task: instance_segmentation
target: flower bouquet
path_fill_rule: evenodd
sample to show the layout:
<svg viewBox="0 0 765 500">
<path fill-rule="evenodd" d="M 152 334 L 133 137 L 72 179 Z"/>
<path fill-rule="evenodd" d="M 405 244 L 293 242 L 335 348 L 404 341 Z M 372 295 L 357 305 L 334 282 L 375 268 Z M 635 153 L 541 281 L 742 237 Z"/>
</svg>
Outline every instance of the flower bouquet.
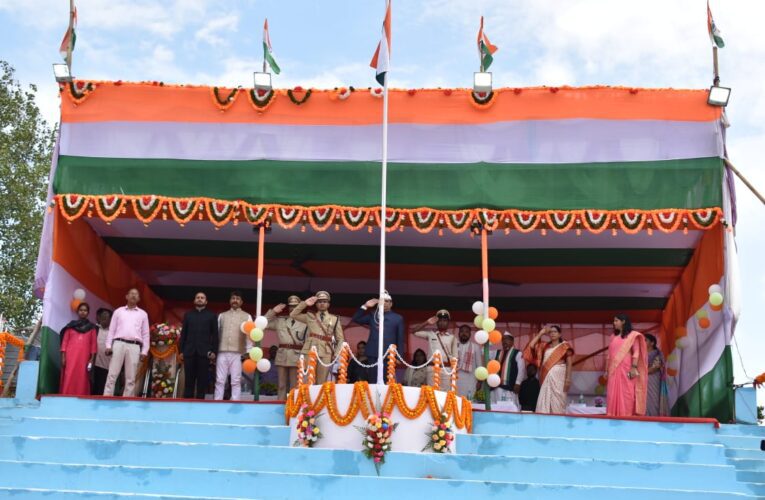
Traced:
<svg viewBox="0 0 765 500">
<path fill-rule="evenodd" d="M 170 346 L 176 344 L 179 338 L 182 329 L 176 325 L 170 325 L 166 323 L 159 323 L 151 326 L 150 329 L 150 342 L 152 347 L 159 347 Z"/>
<path fill-rule="evenodd" d="M 378 475 L 379 475 L 381 466 L 385 461 L 385 455 L 391 448 L 391 435 L 398 425 L 393 423 L 388 413 L 377 412 L 369 415 L 367 419 L 365 427 L 356 427 L 364 437 L 362 443 L 364 455 L 368 458 L 373 460 Z"/>
<path fill-rule="evenodd" d="M 154 398 L 169 398 L 173 397 L 174 385 L 173 377 L 171 375 L 171 368 L 169 364 L 162 362 L 160 362 L 155 365 L 152 375 L 150 396 Z"/>
<path fill-rule="evenodd" d="M 297 421 L 296 425 L 297 431 L 297 439 L 292 446 L 299 446 L 312 448 L 322 436 L 320 429 L 315 421 L 323 414 L 317 414 L 305 404 L 303 404 L 297 416 Z"/>
<path fill-rule="evenodd" d="M 454 434 L 451 420 L 446 413 L 442 412 L 439 417 L 434 421 L 430 432 L 426 433 L 428 437 L 428 441 L 422 451 L 431 450 L 436 453 L 451 453 L 451 445 L 454 440 Z"/>
</svg>

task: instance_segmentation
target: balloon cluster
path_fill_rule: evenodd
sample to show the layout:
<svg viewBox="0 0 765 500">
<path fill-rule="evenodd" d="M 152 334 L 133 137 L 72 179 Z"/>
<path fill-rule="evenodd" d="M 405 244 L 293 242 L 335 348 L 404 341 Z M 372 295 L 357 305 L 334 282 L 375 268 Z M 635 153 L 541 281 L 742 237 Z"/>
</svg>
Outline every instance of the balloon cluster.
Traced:
<svg viewBox="0 0 765 500">
<path fill-rule="evenodd" d="M 474 320 L 474 324 L 479 329 L 474 335 L 474 339 L 478 344 L 483 345 L 487 342 L 494 344 L 500 343 L 502 335 L 500 331 L 496 329 L 496 320 L 498 316 L 498 311 L 494 306 L 489 307 L 486 316 L 484 313 L 484 303 L 480 301 L 473 302 L 472 310 L 476 316 Z"/>
<path fill-rule="evenodd" d="M 79 307 L 84 301 L 86 297 L 86 293 L 83 289 L 79 288 L 73 292 L 73 298 L 70 303 L 71 310 L 76 312 Z"/>
<path fill-rule="evenodd" d="M 709 287 L 708 292 L 709 294 L 708 301 L 711 311 L 718 311 L 722 310 L 724 299 L 722 292 L 722 287 L 718 284 L 714 284 Z M 695 313 L 695 316 L 698 321 L 698 326 L 703 329 L 708 329 L 711 325 L 711 321 L 708 313 L 706 309 L 702 308 Z"/>
<path fill-rule="evenodd" d="M 268 372 L 271 367 L 271 361 L 263 357 L 263 350 L 257 346 L 253 346 L 248 352 L 249 358 L 243 362 L 242 368 L 245 373 L 250 374 L 254 373 L 256 369 L 262 373 Z M 241 324 L 240 329 L 243 334 L 248 335 L 253 342 L 260 342 L 264 336 L 264 330 L 268 324 L 267 318 L 263 316 L 259 316 L 253 321 L 246 321 Z"/>
</svg>

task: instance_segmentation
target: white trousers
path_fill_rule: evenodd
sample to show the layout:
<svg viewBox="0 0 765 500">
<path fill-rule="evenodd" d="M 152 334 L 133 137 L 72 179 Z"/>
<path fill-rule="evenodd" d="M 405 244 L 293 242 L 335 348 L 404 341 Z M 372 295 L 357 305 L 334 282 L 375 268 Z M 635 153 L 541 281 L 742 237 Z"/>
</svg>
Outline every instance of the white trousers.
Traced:
<svg viewBox="0 0 765 500">
<path fill-rule="evenodd" d="M 218 352 L 216 360 L 216 377 L 214 397 L 215 400 L 223 400 L 226 379 L 230 374 L 231 380 L 231 401 L 237 401 L 241 399 L 241 381 L 242 369 L 241 354 L 234 352 Z"/>
<path fill-rule="evenodd" d="M 127 343 L 115 339 L 112 348 L 112 354 L 109 366 L 107 378 L 104 391 L 104 396 L 113 396 L 115 383 L 124 365 L 125 375 L 125 385 L 123 393 L 123 397 L 131 397 L 135 395 L 135 382 L 138 364 L 140 359 L 141 349 L 139 345 Z"/>
</svg>

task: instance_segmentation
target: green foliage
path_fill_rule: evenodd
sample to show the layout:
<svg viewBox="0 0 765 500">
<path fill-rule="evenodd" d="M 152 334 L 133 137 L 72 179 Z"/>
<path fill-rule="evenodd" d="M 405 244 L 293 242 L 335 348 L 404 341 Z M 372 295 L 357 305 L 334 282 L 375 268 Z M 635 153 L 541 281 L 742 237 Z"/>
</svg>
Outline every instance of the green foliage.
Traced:
<svg viewBox="0 0 765 500">
<path fill-rule="evenodd" d="M 43 119 L 35 102 L 36 87 L 31 85 L 27 89 L 14 79 L 14 70 L 6 61 L 0 61 L 0 311 L 9 322 L 12 330 L 30 326 L 40 311 L 40 304 L 33 294 L 34 273 L 44 212 L 48 173 L 52 154 L 54 133 Z"/>
</svg>

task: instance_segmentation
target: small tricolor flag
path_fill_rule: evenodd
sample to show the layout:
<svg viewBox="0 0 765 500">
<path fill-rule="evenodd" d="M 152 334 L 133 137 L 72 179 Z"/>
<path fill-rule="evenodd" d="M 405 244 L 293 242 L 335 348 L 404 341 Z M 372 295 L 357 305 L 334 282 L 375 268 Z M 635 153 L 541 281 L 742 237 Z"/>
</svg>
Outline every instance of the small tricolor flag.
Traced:
<svg viewBox="0 0 765 500">
<path fill-rule="evenodd" d="M 708 29 L 710 40 L 715 47 L 722 48 L 725 46 L 723 39 L 722 39 L 720 30 L 717 27 L 713 19 L 711 9 L 708 0 L 707 5 L 707 19 Z"/>
<path fill-rule="evenodd" d="M 278 75 L 280 72 L 280 68 L 276 62 L 273 55 L 268 28 L 268 22 L 266 18 L 264 24 L 263 37 L 263 41 L 264 59 L 272 69 L 274 73 Z"/>
<path fill-rule="evenodd" d="M 75 6 L 70 12 L 70 20 L 69 25 L 61 43 L 59 50 L 61 56 L 68 64 L 72 63 L 68 59 L 69 54 L 75 49 L 76 35 L 75 30 L 77 22 L 77 11 Z"/>
<path fill-rule="evenodd" d="M 386 12 L 382 27 L 382 33 L 381 38 L 370 64 L 371 67 L 376 69 L 376 79 L 380 85 L 385 85 L 385 77 L 390 65 L 391 37 L 391 7 L 390 0 L 386 0 Z"/>
<path fill-rule="evenodd" d="M 481 16 L 480 26 L 477 39 L 478 50 L 481 63 L 481 72 L 488 70 L 493 61 L 493 55 L 498 49 L 498 47 L 492 44 L 483 30 L 484 20 L 483 16 Z"/>
</svg>

